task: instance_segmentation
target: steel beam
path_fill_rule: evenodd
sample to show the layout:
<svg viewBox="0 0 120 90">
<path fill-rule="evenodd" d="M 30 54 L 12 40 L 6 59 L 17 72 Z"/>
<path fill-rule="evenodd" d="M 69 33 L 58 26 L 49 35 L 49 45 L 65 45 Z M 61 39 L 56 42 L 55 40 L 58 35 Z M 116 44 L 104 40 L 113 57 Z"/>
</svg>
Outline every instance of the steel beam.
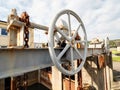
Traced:
<svg viewBox="0 0 120 90">
<path fill-rule="evenodd" d="M 30 27 L 32 28 L 36 28 L 42 30 L 48 31 L 49 28 L 46 26 L 38 24 L 31 22 L 30 23 Z"/>
<path fill-rule="evenodd" d="M 40 49 L 0 49 L 0 78 L 3 78 L 11 76 L 16 76 L 22 74 L 26 72 L 28 72 L 44 68 L 54 65 L 53 64 L 49 54 L 48 48 L 42 48 Z M 102 53 L 102 49 L 88 49 L 88 55 L 86 56 L 91 56 L 91 55 L 95 54 L 99 53 L 98 54 Z M 69 56 L 71 55 L 67 54 L 62 58 L 68 59 L 71 57 Z M 61 49 L 55 49 L 56 54 L 61 52 Z M 78 57 L 78 56 L 74 51 L 75 56 L 74 54 L 74 59 Z M 79 49 L 82 55 L 83 52 L 83 49 Z M 67 53 L 69 53 L 68 51 Z"/>
</svg>

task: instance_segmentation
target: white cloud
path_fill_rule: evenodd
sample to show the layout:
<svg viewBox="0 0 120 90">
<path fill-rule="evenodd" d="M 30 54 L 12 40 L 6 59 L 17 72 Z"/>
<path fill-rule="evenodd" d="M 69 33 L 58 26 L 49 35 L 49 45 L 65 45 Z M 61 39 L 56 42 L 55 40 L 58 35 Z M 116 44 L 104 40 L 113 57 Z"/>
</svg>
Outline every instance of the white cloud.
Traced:
<svg viewBox="0 0 120 90">
<path fill-rule="evenodd" d="M 11 0 L 7 0 L 7 2 L 4 1 L 6 0 L 0 0 L 0 19 L 3 20 L 7 19 L 7 16 L 10 12 L 11 8 L 16 8 L 18 11 L 19 16 L 22 12 L 23 11 L 27 11 L 31 18 L 30 20 L 39 24 L 46 25 L 48 26 L 51 21 L 53 17 L 58 12 L 63 9 L 70 9 L 74 11 L 80 16 L 82 20 L 85 25 L 86 30 L 88 38 L 88 40 L 99 36 L 100 37 L 104 37 L 108 35 L 110 38 L 111 39 L 115 39 L 120 38 L 120 34 L 119 36 L 120 30 L 120 24 L 119 26 L 120 20 L 120 1 L 118 0 L 29 0 L 14 0 L 16 1 Z"/>
</svg>

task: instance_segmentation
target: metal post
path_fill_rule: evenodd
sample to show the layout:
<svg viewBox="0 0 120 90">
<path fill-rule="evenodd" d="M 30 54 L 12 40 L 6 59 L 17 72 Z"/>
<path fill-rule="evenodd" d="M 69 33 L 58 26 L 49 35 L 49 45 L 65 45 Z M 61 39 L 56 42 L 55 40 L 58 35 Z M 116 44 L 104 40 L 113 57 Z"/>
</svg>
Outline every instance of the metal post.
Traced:
<svg viewBox="0 0 120 90">
<path fill-rule="evenodd" d="M 82 87 L 82 73 L 81 69 L 79 73 L 78 71 L 78 86 L 77 90 L 83 90 Z M 81 62 L 81 60 L 77 60 L 77 64 L 78 66 Z"/>
<path fill-rule="evenodd" d="M 112 87 L 113 81 L 113 66 L 112 57 L 112 53 L 110 51 L 109 58 L 109 63 L 110 61 L 109 65 L 110 71 L 109 70 L 110 74 L 109 72 L 110 76 L 110 87 Z"/>
<path fill-rule="evenodd" d="M 14 79 L 15 78 L 11 77 L 11 88 L 10 86 L 11 90 L 14 90 L 13 86 L 14 88 Z"/>
<path fill-rule="evenodd" d="M 71 77 L 69 75 L 69 90 L 71 90 Z"/>
<path fill-rule="evenodd" d="M 58 71 L 58 69 L 54 66 L 52 66 L 52 90 L 62 90 L 62 75 L 60 71 Z"/>
<path fill-rule="evenodd" d="M 28 79 L 28 76 L 25 72 L 24 76 L 23 83 L 24 90 L 27 90 L 28 82 L 27 83 Z"/>
<path fill-rule="evenodd" d="M 20 90 L 21 88 L 21 76 L 18 76 L 16 82 L 16 89 L 14 90 Z"/>
</svg>

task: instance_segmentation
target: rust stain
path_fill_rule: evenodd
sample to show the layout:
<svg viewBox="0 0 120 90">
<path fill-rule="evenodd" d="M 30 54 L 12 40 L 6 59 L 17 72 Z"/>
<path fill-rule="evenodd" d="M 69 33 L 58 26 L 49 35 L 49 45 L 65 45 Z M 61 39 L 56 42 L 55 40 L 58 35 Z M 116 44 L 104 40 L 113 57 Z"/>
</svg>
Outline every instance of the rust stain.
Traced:
<svg viewBox="0 0 120 90">
<path fill-rule="evenodd" d="M 104 55 L 98 55 L 98 65 L 99 69 L 104 67 L 105 65 L 105 59 Z"/>
</svg>

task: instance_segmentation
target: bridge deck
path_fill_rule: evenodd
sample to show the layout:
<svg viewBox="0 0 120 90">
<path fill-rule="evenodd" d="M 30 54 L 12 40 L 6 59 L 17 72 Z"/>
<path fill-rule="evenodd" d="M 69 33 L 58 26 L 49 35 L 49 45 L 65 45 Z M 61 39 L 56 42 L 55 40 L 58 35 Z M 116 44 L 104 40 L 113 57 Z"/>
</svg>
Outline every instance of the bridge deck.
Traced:
<svg viewBox="0 0 120 90">
<path fill-rule="evenodd" d="M 28 72 L 35 70 L 40 69 L 51 66 L 53 65 L 52 61 L 50 57 L 48 48 L 42 48 L 40 49 L 0 49 L 0 78 L 4 78 L 10 76 L 16 76 L 23 73 Z M 94 49 L 88 49 L 88 52 L 87 57 L 88 57 L 94 54 L 98 54 L 102 53 L 102 49 L 97 49 L 98 48 Z M 58 53 L 60 52 L 60 49 L 55 49 L 57 54 Z M 84 49 L 79 49 L 82 54 L 83 50 Z M 77 57 L 76 55 L 75 57 Z"/>
</svg>

